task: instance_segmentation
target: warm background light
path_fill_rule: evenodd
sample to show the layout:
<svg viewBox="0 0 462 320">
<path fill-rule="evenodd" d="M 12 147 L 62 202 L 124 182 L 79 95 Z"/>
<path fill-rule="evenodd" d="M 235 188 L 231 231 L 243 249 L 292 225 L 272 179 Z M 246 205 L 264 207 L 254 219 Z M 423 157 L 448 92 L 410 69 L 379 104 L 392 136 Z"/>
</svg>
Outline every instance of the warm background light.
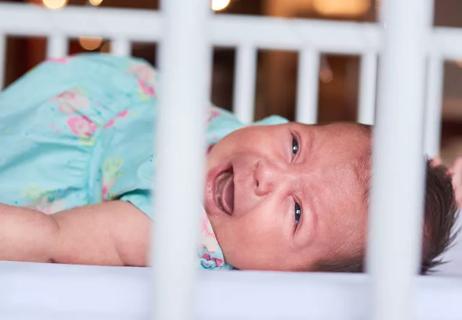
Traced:
<svg viewBox="0 0 462 320">
<path fill-rule="evenodd" d="M 98 6 L 104 1 L 102 0 L 89 0 L 89 3 L 94 6 Z"/>
<path fill-rule="evenodd" d="M 67 3 L 69 1 L 65 0 L 42 0 L 43 5 L 48 8 L 51 9 L 60 9 L 64 7 Z"/>
<path fill-rule="evenodd" d="M 220 11 L 225 9 L 230 4 L 231 0 L 212 0 L 211 4 L 212 10 L 216 11 Z"/>
<path fill-rule="evenodd" d="M 89 51 L 92 51 L 97 49 L 100 48 L 103 43 L 103 38 L 99 37 L 89 36 L 81 36 L 83 37 L 79 37 L 79 43 L 82 48 Z"/>
<path fill-rule="evenodd" d="M 320 14 L 327 16 L 347 16 L 351 17 L 358 16 L 365 14 L 369 9 L 371 5 L 370 0 L 313 0 L 312 4 L 315 11 L 316 11 Z"/>
</svg>

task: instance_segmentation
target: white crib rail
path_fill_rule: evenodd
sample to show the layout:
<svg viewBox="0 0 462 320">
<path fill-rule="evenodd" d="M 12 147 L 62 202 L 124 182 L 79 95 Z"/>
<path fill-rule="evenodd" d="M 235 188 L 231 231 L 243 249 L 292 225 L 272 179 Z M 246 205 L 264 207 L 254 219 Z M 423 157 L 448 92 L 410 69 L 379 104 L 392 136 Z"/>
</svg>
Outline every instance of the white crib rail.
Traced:
<svg viewBox="0 0 462 320">
<path fill-rule="evenodd" d="M 131 45 L 130 41 L 124 38 L 117 38 L 112 41 L 111 51 L 114 55 L 125 56 L 129 56 L 130 54 L 131 49 Z"/>
<path fill-rule="evenodd" d="M 70 6 L 62 10 L 49 10 L 42 7 L 20 4 L 1 3 L 0 6 L 0 28 L 4 34 L 12 35 L 33 36 L 52 35 L 57 32 L 68 37 L 78 37 L 83 35 L 92 36 L 99 36 L 111 39 L 129 39 L 133 41 L 155 41 L 161 39 L 162 29 L 162 20 L 158 11 L 144 10 L 128 10 L 108 8 L 103 9 L 95 8 Z"/>
<path fill-rule="evenodd" d="M 239 119 L 245 123 L 250 122 L 254 120 L 255 86 L 256 76 L 256 68 L 257 54 L 256 49 L 253 45 L 246 44 L 238 47 L 237 52 L 234 98 L 234 106 L 233 111 Z"/>
<path fill-rule="evenodd" d="M 287 19 L 271 17 L 254 17 L 234 15 L 216 15 L 210 22 L 210 34 L 213 44 L 221 46 L 237 46 L 241 44 L 250 43 L 256 47 L 262 49 L 285 50 L 300 50 L 308 46 L 321 52 L 344 54 L 358 54 L 372 49 L 377 51 L 380 47 L 380 30 L 377 24 L 348 22 L 299 19 Z"/>
<path fill-rule="evenodd" d="M 199 199 L 203 199 L 204 159 L 206 151 L 205 140 L 206 113 L 209 105 L 210 51 L 208 39 L 205 35 L 209 11 L 207 1 L 166 0 L 162 2 L 165 18 L 165 37 L 160 46 L 160 69 L 162 73 L 162 88 L 159 99 L 159 120 L 157 126 L 157 147 L 158 155 L 155 186 L 156 194 L 155 210 L 156 216 L 152 248 L 153 250 L 154 300 L 153 319 L 162 319 L 181 320 L 193 318 L 194 287 L 197 269 L 196 249 L 198 245 L 199 217 L 202 211 L 202 205 Z"/>
<path fill-rule="evenodd" d="M 47 49 L 46 56 L 49 58 L 60 58 L 66 56 L 68 53 L 68 41 L 65 35 L 61 34 L 54 33 L 48 38 L 47 45 Z"/>
<path fill-rule="evenodd" d="M 320 53 L 311 48 L 304 48 L 299 55 L 299 61 L 297 87 L 296 119 L 301 122 L 309 124 L 317 123 L 318 99 L 318 78 L 320 63 Z"/>
<path fill-rule="evenodd" d="M 35 6 L 1 3 L 0 8 L 0 50 L 4 49 L 0 52 L 0 72 L 5 65 L 4 46 L 4 35 L 27 36 L 48 36 L 46 56 L 50 58 L 58 58 L 68 54 L 68 38 L 76 38 L 80 36 L 94 36 L 112 39 L 111 52 L 117 55 L 130 55 L 131 41 L 160 41 L 162 19 L 157 11 L 139 10 L 103 9 L 72 7 L 65 10 L 48 10 L 44 8 Z M 0 89 L 4 85 L 0 79 Z"/>
<path fill-rule="evenodd" d="M 425 83 L 426 42 L 431 30 L 433 0 L 388 0 L 383 2 L 384 46 L 381 63 L 377 117 L 374 133 L 372 194 L 368 233 L 368 265 L 373 280 L 371 297 L 373 310 L 373 320 L 398 320 L 413 319 L 415 315 L 414 304 L 414 275 L 419 271 L 423 220 L 422 216 L 423 208 L 424 176 L 423 142 Z M 409 11 L 413 13 L 412 20 L 408 17 Z"/>
<path fill-rule="evenodd" d="M 361 56 L 360 71 L 360 83 L 358 119 L 357 119 L 359 123 L 371 125 L 374 123 L 376 98 L 377 68 L 377 60 L 378 60 L 376 52 L 367 52 Z"/>
<path fill-rule="evenodd" d="M 425 149 L 426 154 L 432 157 L 439 155 L 441 130 L 442 103 L 443 83 L 443 60 L 439 54 L 434 54 L 429 57 L 429 61 L 427 75 L 427 97 L 425 127 L 424 133 Z"/>
</svg>

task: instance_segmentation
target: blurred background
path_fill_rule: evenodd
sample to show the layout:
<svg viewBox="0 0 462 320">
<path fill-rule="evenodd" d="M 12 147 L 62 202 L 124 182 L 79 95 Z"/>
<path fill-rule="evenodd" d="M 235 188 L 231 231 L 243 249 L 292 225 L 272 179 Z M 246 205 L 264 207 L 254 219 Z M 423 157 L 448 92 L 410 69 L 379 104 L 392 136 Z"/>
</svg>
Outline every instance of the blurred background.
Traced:
<svg viewBox="0 0 462 320">
<path fill-rule="evenodd" d="M 215 14 L 238 14 L 304 18 L 343 20 L 362 22 L 373 22 L 377 20 L 381 0 L 214 0 L 210 2 Z M 256 88 L 256 118 L 259 119 L 271 114 L 278 114 L 290 119 L 294 118 L 298 56 L 296 52 L 259 50 Z M 319 78 L 319 123 L 325 123 L 335 121 L 355 121 L 358 99 L 359 60 L 357 56 L 339 55 L 326 55 L 322 56 Z M 446 61 L 445 66 L 443 112 L 442 150 L 441 154 L 444 162 L 449 165 L 457 155 L 462 155 L 462 56 L 460 61 Z M 7 63 L 5 84 L 9 84 L 45 58 L 46 38 L 7 37 Z M 232 105 L 235 55 L 233 48 L 215 48 L 213 56 L 213 68 L 211 101 L 217 105 L 228 109 Z M 68 5 L 127 8 L 157 10 L 159 5 L 157 0 L 0 0 L 0 2 L 26 2 L 54 9 Z M 435 11 L 434 24 L 438 26 L 462 27 L 462 0 L 435 0 Z M 70 39 L 69 54 L 83 52 L 108 52 L 111 44 L 104 38 L 82 36 L 76 39 Z M 134 43 L 131 51 L 134 56 L 141 57 L 156 65 L 156 43 Z"/>
</svg>

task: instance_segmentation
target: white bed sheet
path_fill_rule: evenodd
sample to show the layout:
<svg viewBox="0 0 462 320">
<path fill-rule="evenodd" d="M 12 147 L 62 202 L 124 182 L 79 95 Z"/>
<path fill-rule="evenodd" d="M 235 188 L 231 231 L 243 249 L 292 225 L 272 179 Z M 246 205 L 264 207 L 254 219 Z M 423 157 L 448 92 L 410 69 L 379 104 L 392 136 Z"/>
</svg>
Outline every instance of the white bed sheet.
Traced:
<svg viewBox="0 0 462 320">
<path fill-rule="evenodd" d="M 149 268 L 107 267 L 9 262 L 0 262 L 0 319 L 7 320 L 32 319 L 36 320 L 49 319 L 122 320 L 148 319 L 151 302 L 149 287 L 150 277 Z M 212 320 L 227 319 L 368 319 L 368 276 L 363 274 L 291 273 L 232 271 L 212 272 L 200 271 L 196 305 L 196 319 Z M 417 319 L 462 319 L 462 277 L 446 276 L 417 277 L 418 292 L 416 302 Z"/>
<path fill-rule="evenodd" d="M 448 262 L 438 267 L 436 274 L 440 274 L 462 276 L 462 231 L 458 233 L 458 234 L 453 245 L 443 256 L 443 260 Z M 462 210 L 459 210 L 458 214 L 458 218 L 456 221 L 455 230 L 462 230 Z"/>
</svg>

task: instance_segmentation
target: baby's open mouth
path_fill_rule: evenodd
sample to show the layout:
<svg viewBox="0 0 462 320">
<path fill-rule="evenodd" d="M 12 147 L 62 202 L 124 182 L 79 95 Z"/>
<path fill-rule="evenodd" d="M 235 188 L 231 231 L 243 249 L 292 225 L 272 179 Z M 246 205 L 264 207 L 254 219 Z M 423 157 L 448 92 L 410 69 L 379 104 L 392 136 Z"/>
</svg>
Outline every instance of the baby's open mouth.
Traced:
<svg viewBox="0 0 462 320">
<path fill-rule="evenodd" d="M 232 165 L 229 169 L 224 171 L 217 176 L 215 183 L 215 193 L 214 191 L 216 205 L 227 214 L 232 215 L 234 207 L 234 182 L 233 178 L 234 176 Z"/>
</svg>

